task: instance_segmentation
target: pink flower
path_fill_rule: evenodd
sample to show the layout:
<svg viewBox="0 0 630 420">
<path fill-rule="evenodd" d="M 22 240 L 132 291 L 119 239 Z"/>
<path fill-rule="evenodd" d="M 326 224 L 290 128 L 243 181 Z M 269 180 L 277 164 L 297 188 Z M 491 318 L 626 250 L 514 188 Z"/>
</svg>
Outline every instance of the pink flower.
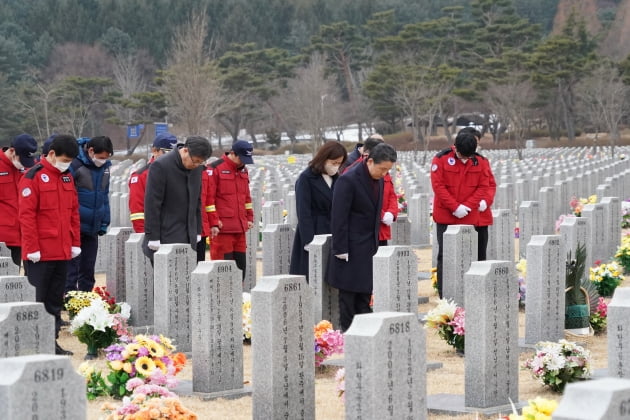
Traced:
<svg viewBox="0 0 630 420">
<path fill-rule="evenodd" d="M 597 306 L 596 311 L 602 318 L 607 317 L 607 304 L 603 297 L 599 297 Z"/>
<path fill-rule="evenodd" d="M 465 335 L 465 312 L 463 308 L 457 307 L 455 311 L 453 320 L 447 323 L 455 328 L 453 328 L 454 334 L 462 336 Z"/>
<path fill-rule="evenodd" d="M 126 388 L 128 391 L 132 391 L 136 388 L 144 384 L 144 380 L 139 378 L 131 378 L 133 379 L 129 379 L 126 384 Z"/>
</svg>

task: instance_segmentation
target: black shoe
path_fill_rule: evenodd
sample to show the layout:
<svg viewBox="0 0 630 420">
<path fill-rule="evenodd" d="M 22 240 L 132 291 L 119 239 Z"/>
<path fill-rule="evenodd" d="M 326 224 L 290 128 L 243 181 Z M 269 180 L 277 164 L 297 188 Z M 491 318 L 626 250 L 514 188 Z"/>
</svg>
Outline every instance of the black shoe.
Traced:
<svg viewBox="0 0 630 420">
<path fill-rule="evenodd" d="M 65 355 L 69 356 L 73 355 L 73 352 L 68 350 L 63 349 L 57 342 L 55 345 L 55 354 L 58 355 Z"/>
</svg>

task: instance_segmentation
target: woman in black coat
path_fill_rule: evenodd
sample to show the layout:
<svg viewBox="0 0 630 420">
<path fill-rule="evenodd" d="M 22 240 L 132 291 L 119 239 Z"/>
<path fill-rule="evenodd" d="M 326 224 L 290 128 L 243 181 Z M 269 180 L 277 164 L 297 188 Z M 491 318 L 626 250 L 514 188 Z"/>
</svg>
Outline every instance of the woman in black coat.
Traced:
<svg viewBox="0 0 630 420">
<path fill-rule="evenodd" d="M 307 168 L 300 175 L 295 185 L 296 205 L 298 222 L 295 234 L 290 263 L 290 274 L 304 275 L 308 278 L 308 245 L 313 239 L 314 235 L 331 234 L 330 215 L 332 203 L 332 190 L 338 176 L 339 167 L 343 164 L 347 157 L 346 149 L 337 141 L 329 141 L 324 144 L 309 163 Z"/>
</svg>

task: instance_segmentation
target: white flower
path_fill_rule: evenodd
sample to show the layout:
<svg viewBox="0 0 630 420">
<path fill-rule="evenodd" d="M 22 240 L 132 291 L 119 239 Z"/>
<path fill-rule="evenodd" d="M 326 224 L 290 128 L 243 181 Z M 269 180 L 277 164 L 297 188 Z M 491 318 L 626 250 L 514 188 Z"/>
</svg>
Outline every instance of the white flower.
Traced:
<svg viewBox="0 0 630 420">
<path fill-rule="evenodd" d="M 120 308 L 120 314 L 123 318 L 128 319 L 129 319 L 131 310 L 131 306 L 127 303 L 125 302 L 123 302 L 119 304 Z"/>
</svg>

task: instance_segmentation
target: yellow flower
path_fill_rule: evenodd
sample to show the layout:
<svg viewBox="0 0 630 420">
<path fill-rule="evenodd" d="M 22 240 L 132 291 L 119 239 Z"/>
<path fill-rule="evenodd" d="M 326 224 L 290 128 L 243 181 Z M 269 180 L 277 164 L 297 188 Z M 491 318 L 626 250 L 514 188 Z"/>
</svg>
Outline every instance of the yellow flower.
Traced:
<svg viewBox="0 0 630 420">
<path fill-rule="evenodd" d="M 152 340 L 147 340 L 147 341 L 144 345 L 148 350 L 151 356 L 155 358 L 159 358 L 163 356 L 164 356 L 164 351 L 163 347 L 154 341 Z"/>
<path fill-rule="evenodd" d="M 87 377 L 91 375 L 94 371 L 94 369 L 92 365 L 88 362 L 83 362 L 79 367 L 79 373 L 83 376 Z"/>
<path fill-rule="evenodd" d="M 125 362 L 123 365 L 123 369 L 126 373 L 131 374 L 132 370 L 132 363 L 130 362 Z"/>
<path fill-rule="evenodd" d="M 170 339 L 160 334 L 159 339 L 163 346 L 170 350 L 175 350 L 175 347 Z"/>
<path fill-rule="evenodd" d="M 124 351 L 128 353 L 129 356 L 133 356 L 137 355 L 138 351 L 140 348 L 141 347 L 140 344 L 136 343 L 129 343 L 131 344 L 127 344 Z M 127 357 L 122 356 L 126 359 Z"/>
<path fill-rule="evenodd" d="M 158 368 L 165 374 L 167 373 L 167 369 L 164 363 L 159 359 L 155 359 L 154 362 L 157 368 Z"/>
<path fill-rule="evenodd" d="M 551 399 L 545 399 L 541 397 L 537 397 L 533 400 L 529 400 L 529 404 L 534 406 L 538 412 L 544 415 L 550 416 L 556 409 L 558 405 L 558 401 Z"/>
<path fill-rule="evenodd" d="M 119 360 L 115 360 L 110 362 L 110 368 L 113 370 L 118 371 L 122 369 L 123 367 L 123 362 Z"/>
<path fill-rule="evenodd" d="M 137 359 L 135 363 L 135 367 L 137 372 L 141 375 L 145 376 L 149 376 L 154 369 L 155 371 L 156 365 L 155 363 L 150 357 L 144 356 Z"/>
</svg>

